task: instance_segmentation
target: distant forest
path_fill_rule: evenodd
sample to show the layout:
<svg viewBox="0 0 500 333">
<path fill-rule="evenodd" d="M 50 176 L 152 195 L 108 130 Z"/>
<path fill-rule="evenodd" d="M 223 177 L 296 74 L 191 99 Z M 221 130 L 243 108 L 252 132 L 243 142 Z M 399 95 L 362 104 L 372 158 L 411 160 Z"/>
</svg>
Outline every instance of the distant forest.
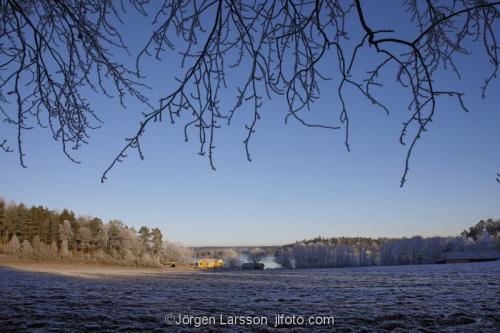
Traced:
<svg viewBox="0 0 500 333">
<path fill-rule="evenodd" d="M 38 260 L 71 261 L 138 266 L 161 267 L 172 262 L 189 262 L 193 257 L 193 251 L 181 244 L 167 241 L 159 229 L 142 226 L 139 230 L 129 227 L 119 220 L 111 220 L 106 223 L 97 217 L 76 216 L 74 212 L 68 209 L 57 211 L 40 206 L 27 207 L 25 204 L 7 203 L 0 198 L 0 255 L 14 260 Z M 317 238 L 265 249 L 249 248 L 242 254 L 228 247 L 222 251 L 209 251 L 200 257 L 214 257 L 224 259 L 227 268 L 238 268 L 241 263 L 241 254 L 246 255 L 251 262 L 261 262 L 266 256 L 273 255 L 276 262 L 283 268 L 321 268 L 384 265 L 425 264 L 438 262 L 446 252 L 500 250 L 500 220 L 487 219 L 481 221 L 456 237 L 436 237 L 424 238 L 420 236 L 414 236 L 410 238 L 371 238 L 355 237 Z"/>
<path fill-rule="evenodd" d="M 166 241 L 158 228 L 150 228 L 143 226 L 137 231 L 118 220 L 112 220 L 106 223 L 97 217 L 76 216 L 72 210 L 64 209 L 60 212 L 40 206 L 33 206 L 29 209 L 25 204 L 6 203 L 0 197 L 0 253 L 14 259 L 38 260 L 53 260 L 76 261 L 118 264 L 122 265 L 160 267 L 169 262 L 184 262 L 191 258 L 190 250 L 179 244 Z"/>
<path fill-rule="evenodd" d="M 274 254 L 276 262 L 284 268 L 319 268 L 386 265 L 428 264 L 435 263 L 442 258 L 445 252 L 500 250 L 500 220 L 482 220 L 474 226 L 462 232 L 460 236 L 454 237 L 435 237 L 425 238 L 418 236 L 397 239 L 385 238 L 371 239 L 373 238 L 351 237 L 327 238 L 319 237 L 279 247 Z"/>
</svg>

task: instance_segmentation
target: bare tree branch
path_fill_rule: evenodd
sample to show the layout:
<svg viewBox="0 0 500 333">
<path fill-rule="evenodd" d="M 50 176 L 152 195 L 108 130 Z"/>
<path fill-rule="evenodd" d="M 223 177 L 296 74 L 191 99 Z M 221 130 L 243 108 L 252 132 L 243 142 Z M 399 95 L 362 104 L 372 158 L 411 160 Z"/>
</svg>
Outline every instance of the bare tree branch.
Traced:
<svg viewBox="0 0 500 333">
<path fill-rule="evenodd" d="M 105 181 L 111 169 L 126 158 L 130 151 L 137 150 L 139 157 L 144 158 L 141 142 L 147 128 L 153 123 L 167 119 L 172 123 L 183 122 L 185 141 L 195 135 L 201 156 L 207 156 L 211 168 L 215 170 L 215 153 L 218 129 L 239 119 L 245 122 L 243 142 L 247 159 L 252 161 L 251 142 L 263 113 L 264 101 L 279 95 L 287 101 L 284 122 L 295 121 L 307 127 L 331 130 L 345 129 L 345 147 L 349 150 L 350 108 L 345 93 L 350 87 L 377 108 L 389 115 L 390 108 L 375 93 L 392 79 L 408 92 L 408 116 L 402 127 L 399 141 L 406 149 L 401 186 L 407 181 L 412 156 L 418 141 L 428 131 L 438 109 L 437 100 L 448 97 L 455 99 L 460 109 L 466 112 L 465 92 L 440 86 L 439 76 L 448 70 L 460 79 L 462 70 L 457 63 L 457 56 L 470 54 L 470 42 L 482 48 L 491 69 L 480 89 L 482 98 L 497 75 L 499 64 L 497 39 L 500 1 L 470 0 L 405 0 L 402 4 L 416 30 L 415 37 L 404 37 L 394 26 L 376 30 L 365 13 L 362 0 L 299 0 L 249 1 L 235 0 L 166 0 L 154 2 L 156 13 L 149 0 L 105 1 L 42 0 L 36 1 L 0 0 L 0 88 L 1 114 L 4 122 L 17 127 L 17 146 L 20 162 L 24 167 L 23 132 L 36 126 L 51 128 L 53 139 L 61 141 L 63 153 L 76 162 L 69 152 L 88 142 L 89 130 L 99 127 L 100 119 L 82 93 L 84 87 L 113 98 L 116 94 L 122 104 L 127 94 L 144 103 L 147 109 L 139 126 L 102 175 L 101 182 Z M 177 86 L 156 103 L 150 103 L 141 91 L 145 86 L 141 65 L 149 56 L 159 60 L 173 52 L 181 55 L 183 73 L 177 79 Z M 134 71 L 114 59 L 111 50 L 129 51 L 116 23 L 128 8 L 153 19 L 153 32 L 136 56 Z M 315 122 L 314 102 L 321 97 L 320 85 L 329 80 L 336 80 L 339 105 L 328 110 L 329 120 Z M 234 89 L 236 102 L 228 108 L 220 102 Z M 356 70 L 368 62 L 372 67 L 361 75 Z M 390 69 L 398 71 L 395 78 L 387 77 Z M 0 150 L 11 151 L 4 140 Z M 237 82 L 232 78 L 235 72 L 241 80 Z M 370 56 L 369 62 L 360 60 Z M 6 108 L 10 102 L 16 107 Z"/>
<path fill-rule="evenodd" d="M 147 101 L 138 88 L 144 85 L 130 79 L 136 74 L 114 61 L 109 49 L 111 47 L 128 50 L 120 34 L 110 21 L 110 17 L 119 17 L 117 8 L 110 2 L 52 0 L 30 1 L 2 0 L 0 4 L 0 18 L 2 24 L 0 28 L 0 54 L 1 58 L 0 97 L 3 103 L 9 103 L 9 96 L 13 97 L 16 105 L 15 116 L 5 106 L 1 109 L 5 122 L 17 126 L 17 146 L 21 165 L 25 166 L 22 135 L 24 131 L 32 128 L 36 125 L 50 128 L 53 138 L 61 142 L 63 151 L 71 161 L 77 162 L 72 156 L 69 149 L 76 150 L 89 139 L 88 130 L 99 127 L 100 119 L 80 91 L 85 87 L 112 97 L 111 92 L 106 86 L 106 81 L 111 81 L 117 95 L 123 105 L 123 99 L 127 94 L 139 99 L 147 105 Z M 137 8 L 142 8 L 143 1 L 132 1 Z M 28 125 L 28 120 L 34 120 L 34 125 Z M 1 91 L 7 90 L 6 97 Z"/>
</svg>

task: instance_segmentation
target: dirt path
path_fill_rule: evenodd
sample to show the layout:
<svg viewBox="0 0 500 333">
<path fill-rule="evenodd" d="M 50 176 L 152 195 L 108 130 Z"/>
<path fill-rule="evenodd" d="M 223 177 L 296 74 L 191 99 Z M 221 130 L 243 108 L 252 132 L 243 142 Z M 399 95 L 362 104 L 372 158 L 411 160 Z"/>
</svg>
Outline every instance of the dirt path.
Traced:
<svg viewBox="0 0 500 333">
<path fill-rule="evenodd" d="M 156 275 L 182 273 L 195 272 L 195 268 L 186 264 L 177 264 L 175 268 L 150 268 L 130 267 L 96 264 L 74 263 L 44 262 L 20 262 L 4 260 L 0 260 L 0 266 L 6 267 L 22 271 L 54 274 L 82 278 L 96 278 L 115 277 Z"/>
</svg>

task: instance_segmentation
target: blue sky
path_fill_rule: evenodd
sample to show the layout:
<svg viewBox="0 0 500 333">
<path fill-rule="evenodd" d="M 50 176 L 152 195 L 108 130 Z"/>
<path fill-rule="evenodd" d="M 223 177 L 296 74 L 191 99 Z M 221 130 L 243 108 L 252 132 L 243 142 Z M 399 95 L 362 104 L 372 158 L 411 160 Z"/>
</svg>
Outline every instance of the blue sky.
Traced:
<svg viewBox="0 0 500 333">
<path fill-rule="evenodd" d="M 498 109 L 498 81 L 493 83 L 485 100 L 481 100 L 479 88 L 489 68 L 477 49 L 473 56 L 459 59 L 464 72 L 461 80 L 445 75 L 441 77 L 442 83 L 468 91 L 466 101 L 471 111 L 467 114 L 460 110 L 453 99 L 440 99 L 434 122 L 415 150 L 407 183 L 404 188 L 398 187 L 404 164 L 405 148 L 397 142 L 402 122 L 407 116 L 407 93 L 390 83 L 377 93 L 392 109 L 388 117 L 352 89 L 346 93 L 351 116 L 351 153 L 343 145 L 343 132 L 305 128 L 292 121 L 285 127 L 286 102 L 279 96 L 265 101 L 263 115 L 251 144 L 253 162 L 247 162 L 243 145 L 245 113 L 234 125 L 219 130 L 214 160 L 218 171 L 211 170 L 206 159 L 197 155 L 197 144 L 184 142 L 182 123 L 175 125 L 165 122 L 149 127 L 143 142 L 146 159 L 141 162 L 133 153 L 125 162 L 114 169 L 106 183 L 100 184 L 100 175 L 124 143 L 123 138 L 132 135 L 145 108 L 129 98 L 126 110 L 115 100 L 89 94 L 92 104 L 105 122 L 102 128 L 92 133 L 91 144 L 81 149 L 75 156 L 83 163 L 76 165 L 65 158 L 56 142 L 51 141 L 48 131 L 39 129 L 26 132 L 25 139 L 28 169 L 20 168 L 16 154 L 0 154 L 0 192 L 6 199 L 58 209 L 69 208 L 79 214 L 120 219 L 129 225 L 159 227 L 167 238 L 191 245 L 242 245 L 279 244 L 316 236 L 370 236 L 455 235 L 480 219 L 500 217 L 500 184 L 495 182 L 495 175 L 500 169 L 500 113 Z M 160 62 L 144 61 L 144 71 L 149 77 L 148 83 L 153 89 L 147 93 L 152 99 L 167 93 L 174 87 L 173 73 L 180 73 L 178 59 L 172 56 Z M 322 98 L 314 106 L 313 111 L 337 119 L 339 105 L 333 83 L 322 86 Z M 135 28 L 144 24 L 141 18 L 129 16 L 127 20 L 138 20 L 125 34 L 132 45 L 140 45 L 145 32 Z M 380 23 L 382 7 L 371 10 L 372 19 Z M 14 131 L 2 123 L 2 132 L 11 138 Z M 227 108 L 233 105 L 235 98 L 223 101 Z M 387 77 L 395 74 L 388 70 Z"/>
</svg>

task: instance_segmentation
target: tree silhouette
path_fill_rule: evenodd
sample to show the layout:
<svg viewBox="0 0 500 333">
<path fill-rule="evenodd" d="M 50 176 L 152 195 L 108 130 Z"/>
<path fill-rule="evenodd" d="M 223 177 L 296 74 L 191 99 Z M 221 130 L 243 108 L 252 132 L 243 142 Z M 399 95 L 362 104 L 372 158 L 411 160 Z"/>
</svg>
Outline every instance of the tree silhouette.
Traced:
<svg viewBox="0 0 500 333">
<path fill-rule="evenodd" d="M 306 126 L 345 131 L 345 146 L 349 151 L 349 109 L 344 96 L 346 87 L 351 86 L 376 106 L 389 114 L 389 108 L 374 94 L 374 88 L 382 86 L 386 68 L 398 69 L 394 81 L 409 92 L 409 115 L 402 128 L 399 140 L 407 149 L 401 187 L 406 181 L 413 149 L 435 116 L 437 99 L 448 96 L 455 99 L 463 110 L 468 111 L 463 98 L 465 92 L 441 87 L 435 79 L 445 71 L 453 71 L 459 78 L 461 71 L 455 60 L 459 55 L 469 53 L 468 47 L 472 42 L 482 47 L 491 71 L 480 88 L 483 99 L 490 84 L 496 77 L 499 65 L 497 39 L 500 1 L 470 0 L 407 0 L 400 3 L 411 17 L 416 33 L 413 37 L 406 37 L 394 29 L 376 30 L 368 19 L 361 0 L 301 0 L 249 1 L 211 0 L 165 0 L 152 11 L 153 2 L 148 0 L 132 0 L 128 2 L 51 0 L 29 1 L 3 0 L 0 4 L 2 22 L 0 52 L 2 56 L 0 84 L 1 109 L 5 121 L 18 127 L 17 144 L 20 162 L 24 167 L 22 133 L 30 127 L 26 120 L 33 117 L 39 126 L 48 126 L 68 157 L 76 162 L 67 148 L 77 149 L 87 141 L 89 130 L 99 125 L 99 117 L 83 96 L 82 90 L 87 87 L 110 96 L 110 90 L 114 90 L 122 102 L 125 95 L 131 95 L 143 102 L 147 109 L 136 133 L 126 140 L 126 144 L 102 175 L 103 183 L 111 169 L 126 158 L 130 150 L 136 150 L 142 160 L 141 139 L 149 125 L 167 118 L 173 123 L 183 118 L 186 142 L 193 127 L 197 133 L 200 155 L 207 156 L 213 170 L 216 130 L 224 124 L 229 124 L 245 104 L 252 109 L 253 116 L 245 126 L 246 135 L 243 141 L 247 158 L 251 162 L 250 143 L 262 113 L 263 98 L 280 95 L 286 99 L 288 106 L 285 122 L 293 119 Z M 141 75 L 141 62 L 147 57 L 160 58 L 169 51 L 181 52 L 184 73 L 179 79 L 176 88 L 157 102 L 150 102 L 142 93 L 144 79 Z M 129 8 L 154 18 L 154 31 L 137 56 L 135 69 L 129 69 L 112 57 L 110 49 L 128 50 L 119 30 L 120 15 Z M 310 123 L 303 115 L 320 96 L 319 83 L 330 78 L 323 73 L 320 64 L 328 56 L 328 63 L 337 67 L 339 83 L 336 92 L 340 101 L 337 124 Z M 221 105 L 221 96 L 228 88 L 227 74 L 237 70 L 245 76 L 239 84 L 233 106 L 227 109 Z M 375 54 L 373 68 L 359 77 L 354 70 L 362 58 Z M 0 150 L 13 151 L 6 141 L 1 141 Z M 15 110 L 8 110 L 3 106 L 9 101 L 15 102 Z"/>
</svg>

